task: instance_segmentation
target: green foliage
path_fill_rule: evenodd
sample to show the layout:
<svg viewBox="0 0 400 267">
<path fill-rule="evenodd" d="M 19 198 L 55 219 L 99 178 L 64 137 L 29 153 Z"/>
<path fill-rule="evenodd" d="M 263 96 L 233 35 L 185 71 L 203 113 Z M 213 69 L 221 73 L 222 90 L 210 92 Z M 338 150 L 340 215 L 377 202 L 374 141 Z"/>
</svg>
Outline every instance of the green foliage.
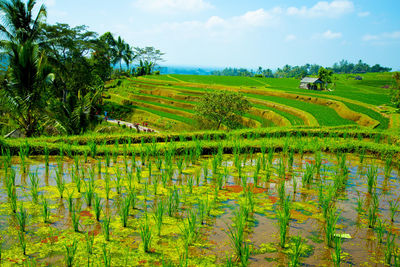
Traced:
<svg viewBox="0 0 400 267">
<path fill-rule="evenodd" d="M 240 127 L 241 116 L 249 110 L 250 106 L 249 101 L 240 94 L 235 92 L 229 91 L 210 91 L 202 96 L 195 109 L 197 116 L 211 122 L 212 128 L 219 129 L 223 125 L 231 129 Z"/>
</svg>

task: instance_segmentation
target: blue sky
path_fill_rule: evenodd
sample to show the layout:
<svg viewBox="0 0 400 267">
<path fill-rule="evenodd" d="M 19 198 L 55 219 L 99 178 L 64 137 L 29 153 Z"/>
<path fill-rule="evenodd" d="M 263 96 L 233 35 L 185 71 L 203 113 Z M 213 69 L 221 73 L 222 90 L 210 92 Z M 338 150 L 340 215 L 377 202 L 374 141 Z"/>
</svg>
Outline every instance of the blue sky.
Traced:
<svg viewBox="0 0 400 267">
<path fill-rule="evenodd" d="M 370 64 L 378 63 L 400 71 L 400 17 L 398 13 L 400 6 L 400 0 L 359 0 L 355 1 L 345 0 L 320 1 L 314 0 L 275 0 L 271 1 L 261 0 L 242 1 L 232 0 L 121 0 L 117 1 L 85 0 L 38 0 L 38 4 L 44 2 L 48 8 L 48 23 L 63 22 L 73 26 L 85 24 L 91 30 L 101 33 L 109 31 L 116 35 L 120 35 L 133 46 L 153 46 L 166 53 L 164 65 L 174 65 L 220 67 L 224 66 L 255 68 L 259 66 L 266 68 L 280 67 L 285 64 L 298 65 L 313 63 L 329 66 L 343 58 L 355 62 L 361 59 Z"/>
</svg>

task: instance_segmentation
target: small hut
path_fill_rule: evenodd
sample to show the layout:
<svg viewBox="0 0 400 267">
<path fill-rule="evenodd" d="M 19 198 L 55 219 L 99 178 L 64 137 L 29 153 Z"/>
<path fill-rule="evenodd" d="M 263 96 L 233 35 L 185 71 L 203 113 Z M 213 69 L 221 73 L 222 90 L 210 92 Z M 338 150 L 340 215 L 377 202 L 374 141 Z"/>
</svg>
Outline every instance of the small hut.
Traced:
<svg viewBox="0 0 400 267">
<path fill-rule="evenodd" d="M 318 78 L 314 78 L 306 77 L 302 79 L 300 83 L 300 87 L 299 88 L 311 90 L 322 90 L 323 88 L 323 84 L 325 83 Z"/>
</svg>

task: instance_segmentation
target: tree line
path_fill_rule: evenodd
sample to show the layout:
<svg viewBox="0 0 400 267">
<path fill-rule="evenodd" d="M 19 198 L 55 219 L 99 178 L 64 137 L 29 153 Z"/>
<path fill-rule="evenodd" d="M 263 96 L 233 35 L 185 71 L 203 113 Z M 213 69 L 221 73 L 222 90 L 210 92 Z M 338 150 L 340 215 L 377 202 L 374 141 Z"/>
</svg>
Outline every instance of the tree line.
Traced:
<svg viewBox="0 0 400 267">
<path fill-rule="evenodd" d="M 264 69 L 260 66 L 256 71 L 243 68 L 226 68 L 222 70 L 217 70 L 212 72 L 212 75 L 223 76 L 235 76 L 256 77 L 279 78 L 301 78 L 312 75 L 318 75 L 318 71 L 323 66 L 316 64 L 306 64 L 302 66 L 293 66 L 287 65 L 274 71 L 270 69 Z M 386 67 L 382 67 L 379 63 L 371 66 L 361 60 L 359 60 L 357 64 L 350 63 L 346 60 L 342 60 L 331 67 L 325 68 L 337 74 L 343 73 L 346 74 L 358 74 L 370 72 L 388 72 L 393 69 Z"/>
<path fill-rule="evenodd" d="M 0 127 L 17 127 L 27 136 L 39 135 L 45 132 L 53 132 L 67 134 L 80 134 L 91 128 L 102 103 L 105 82 L 116 75 L 133 75 L 138 76 L 150 74 L 154 71 L 157 64 L 162 58 L 163 53 L 153 47 L 139 48 L 133 48 L 120 37 L 115 37 L 109 32 L 102 35 L 89 30 L 86 26 L 71 27 L 67 24 L 58 23 L 54 25 L 46 24 L 47 11 L 45 5 L 39 6 L 38 11 L 34 14 L 36 0 L 23 1 L 19 0 L 0 0 L 1 21 L 0 30 L 1 37 L 0 46 L 2 61 L 0 72 Z M 132 66 L 135 61 L 137 65 Z"/>
</svg>

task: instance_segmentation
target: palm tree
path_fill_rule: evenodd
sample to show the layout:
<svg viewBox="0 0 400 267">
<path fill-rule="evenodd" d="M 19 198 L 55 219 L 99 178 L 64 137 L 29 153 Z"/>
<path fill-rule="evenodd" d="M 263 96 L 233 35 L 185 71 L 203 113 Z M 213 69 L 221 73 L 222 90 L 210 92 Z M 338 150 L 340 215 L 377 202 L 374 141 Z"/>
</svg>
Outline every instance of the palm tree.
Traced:
<svg viewBox="0 0 400 267">
<path fill-rule="evenodd" d="M 35 41 L 39 37 L 41 25 L 47 15 L 46 7 L 42 5 L 37 13 L 36 17 L 33 16 L 33 11 L 36 1 L 34 0 L 29 0 L 26 4 L 20 0 L 0 0 L 0 10 L 3 14 L 3 23 L 0 27 L 0 33 L 5 37 L 2 43 L 7 42 L 12 42 L 22 44 L 28 41 Z"/>
<path fill-rule="evenodd" d="M 41 119 L 40 112 L 45 105 L 44 95 L 46 84 L 53 82 L 54 77 L 43 53 L 39 52 L 38 45 L 28 41 L 24 44 L 15 44 L 9 45 L 12 50 L 8 52 L 9 60 L 9 68 L 6 82 L 0 96 L 0 101 L 3 106 L 7 110 L 9 115 L 12 119 L 24 132 L 27 137 L 33 136 L 38 129 L 38 124 Z"/>
<path fill-rule="evenodd" d="M 0 43 L 0 47 L 8 60 L 9 64 L 3 88 L 0 93 L 0 100 L 2 105 L 6 110 L 14 122 L 24 131 L 26 136 L 31 136 L 37 131 L 39 122 L 41 118 L 40 112 L 45 105 L 44 99 L 45 85 L 55 79 L 43 53 L 39 51 L 37 44 L 35 42 L 39 37 L 42 23 L 46 15 L 46 9 L 42 4 L 35 18 L 32 12 L 37 1 L 33 0 L 29 0 L 26 4 L 20 0 L 0 0 L 0 10 L 3 14 L 3 24 L 0 25 L 0 33 L 3 37 Z"/>
</svg>

